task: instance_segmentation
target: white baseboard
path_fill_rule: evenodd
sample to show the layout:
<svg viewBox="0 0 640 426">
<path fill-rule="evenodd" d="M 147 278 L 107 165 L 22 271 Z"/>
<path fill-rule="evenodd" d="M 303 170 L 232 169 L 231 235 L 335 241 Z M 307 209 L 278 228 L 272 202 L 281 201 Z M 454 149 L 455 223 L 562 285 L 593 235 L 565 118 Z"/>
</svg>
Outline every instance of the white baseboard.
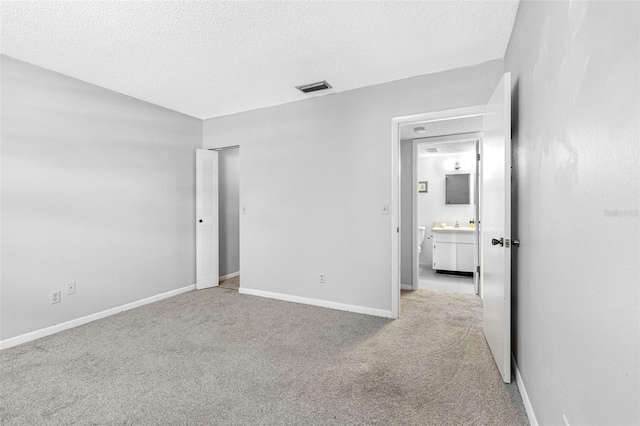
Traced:
<svg viewBox="0 0 640 426">
<path fill-rule="evenodd" d="M 66 330 L 125 311 L 174 296 L 183 293 L 193 290 L 197 287 L 194 284 L 143 299 L 82 317 L 24 334 L 0 341 L 0 350 L 9 348 L 60 332 Z"/>
<path fill-rule="evenodd" d="M 236 272 L 222 276 L 219 277 L 219 282 L 223 281 L 227 279 L 234 278 L 240 275 L 240 271 Z"/>
<path fill-rule="evenodd" d="M 522 397 L 523 403 L 531 426 L 539 426 L 530 400 L 516 362 L 514 357 L 512 353 L 512 359 L 513 369 L 515 373 L 516 381 L 519 390 Z"/>
<path fill-rule="evenodd" d="M 392 312 L 385 310 L 345 304 L 297 296 L 290 295 L 259 290 L 250 289 L 243 287 L 239 287 L 239 293 L 291 302 L 322 307 L 351 312 L 387 318 L 392 318 Z"/>
<path fill-rule="evenodd" d="M 413 286 L 408 284 L 401 284 L 401 290 L 413 290 Z"/>
</svg>

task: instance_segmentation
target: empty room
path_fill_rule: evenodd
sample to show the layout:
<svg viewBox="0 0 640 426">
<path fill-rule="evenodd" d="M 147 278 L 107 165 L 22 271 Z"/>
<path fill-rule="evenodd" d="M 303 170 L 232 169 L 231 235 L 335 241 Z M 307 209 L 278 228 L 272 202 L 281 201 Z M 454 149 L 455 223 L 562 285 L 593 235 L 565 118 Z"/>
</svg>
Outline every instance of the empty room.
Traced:
<svg viewBox="0 0 640 426">
<path fill-rule="evenodd" d="M 0 425 L 615 425 L 640 425 L 640 4 L 634 1 L 88 1 L 0 1 Z"/>
</svg>

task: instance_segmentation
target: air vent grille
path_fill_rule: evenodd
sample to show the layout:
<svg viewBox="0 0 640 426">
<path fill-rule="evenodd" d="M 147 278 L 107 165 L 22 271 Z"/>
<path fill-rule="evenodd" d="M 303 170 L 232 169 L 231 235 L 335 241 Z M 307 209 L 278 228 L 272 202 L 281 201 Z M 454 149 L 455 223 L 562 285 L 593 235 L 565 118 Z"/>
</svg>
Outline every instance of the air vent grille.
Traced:
<svg viewBox="0 0 640 426">
<path fill-rule="evenodd" d="M 327 81 L 322 81 L 320 82 L 312 83 L 299 86 L 295 86 L 297 87 L 295 88 L 304 93 L 308 93 L 316 91 L 328 89 L 332 87 Z"/>
<path fill-rule="evenodd" d="M 436 153 L 438 152 L 438 148 L 427 148 L 427 152 L 432 153 Z"/>
</svg>

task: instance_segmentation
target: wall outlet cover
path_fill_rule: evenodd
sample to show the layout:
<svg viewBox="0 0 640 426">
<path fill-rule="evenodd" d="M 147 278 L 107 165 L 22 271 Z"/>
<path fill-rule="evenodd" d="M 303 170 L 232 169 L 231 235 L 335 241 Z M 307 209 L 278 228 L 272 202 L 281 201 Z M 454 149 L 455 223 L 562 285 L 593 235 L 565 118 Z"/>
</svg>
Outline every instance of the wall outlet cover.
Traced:
<svg viewBox="0 0 640 426">
<path fill-rule="evenodd" d="M 326 277 L 324 273 L 321 273 L 319 276 L 319 282 L 321 283 L 325 283 L 326 279 Z"/>
<path fill-rule="evenodd" d="M 67 283 L 67 291 L 68 295 L 76 293 L 76 282 L 69 282 L 71 283 Z"/>
<path fill-rule="evenodd" d="M 61 290 L 56 290 L 58 291 L 52 291 L 50 294 L 50 304 L 53 304 L 60 303 L 61 299 Z"/>
</svg>

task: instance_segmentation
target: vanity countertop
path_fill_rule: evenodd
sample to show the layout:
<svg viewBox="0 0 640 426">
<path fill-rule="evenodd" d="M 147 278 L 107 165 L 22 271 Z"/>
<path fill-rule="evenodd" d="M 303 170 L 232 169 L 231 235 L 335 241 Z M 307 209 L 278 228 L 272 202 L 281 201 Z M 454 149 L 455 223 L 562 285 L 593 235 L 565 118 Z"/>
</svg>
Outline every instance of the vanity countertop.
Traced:
<svg viewBox="0 0 640 426">
<path fill-rule="evenodd" d="M 453 232 L 470 233 L 475 231 L 475 228 L 473 228 L 466 226 L 455 227 L 453 226 L 447 226 L 443 227 L 433 227 L 431 230 L 435 232 Z"/>
</svg>

